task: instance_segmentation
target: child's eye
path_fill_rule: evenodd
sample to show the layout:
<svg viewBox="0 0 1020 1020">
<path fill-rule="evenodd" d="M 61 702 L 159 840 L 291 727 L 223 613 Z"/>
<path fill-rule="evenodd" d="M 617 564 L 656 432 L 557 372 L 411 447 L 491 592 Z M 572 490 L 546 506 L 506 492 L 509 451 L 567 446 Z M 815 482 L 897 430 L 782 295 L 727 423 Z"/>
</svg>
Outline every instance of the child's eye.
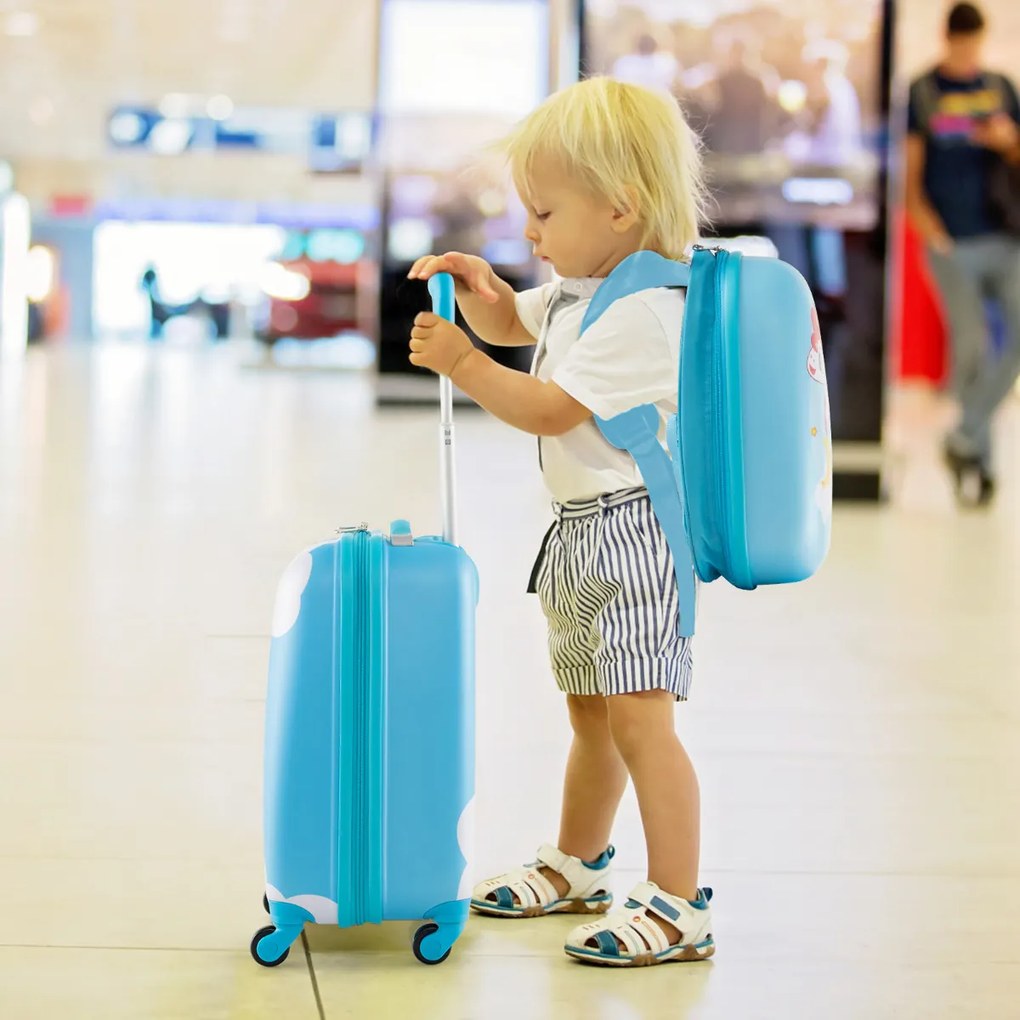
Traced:
<svg viewBox="0 0 1020 1020">
<path fill-rule="evenodd" d="M 536 217 L 539 221 L 543 221 L 547 220 L 550 215 L 550 212 L 544 212 L 542 213 L 536 212 Z"/>
</svg>

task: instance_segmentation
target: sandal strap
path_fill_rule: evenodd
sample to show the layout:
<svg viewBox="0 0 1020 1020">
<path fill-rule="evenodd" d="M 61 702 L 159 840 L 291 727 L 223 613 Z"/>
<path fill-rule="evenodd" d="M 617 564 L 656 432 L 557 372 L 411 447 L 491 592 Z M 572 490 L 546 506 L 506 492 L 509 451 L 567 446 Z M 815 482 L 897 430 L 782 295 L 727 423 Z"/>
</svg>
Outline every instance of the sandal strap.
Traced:
<svg viewBox="0 0 1020 1020">
<path fill-rule="evenodd" d="M 559 898 L 554 886 L 533 866 L 523 866 L 486 882 L 482 887 L 486 895 L 495 893 L 497 905 L 511 907 L 515 895 L 522 908 L 547 905 Z M 506 890 L 508 895 L 500 896 L 501 890 Z"/>
<path fill-rule="evenodd" d="M 671 944 L 660 927 L 648 918 L 648 910 L 641 905 L 634 907 L 617 909 L 598 921 L 591 922 L 577 929 L 569 941 L 580 948 L 585 947 L 588 941 L 594 939 L 603 955 L 617 956 L 621 955 L 615 939 L 623 943 L 628 956 L 638 956 L 650 952 L 657 954 L 671 948 Z"/>
<path fill-rule="evenodd" d="M 640 908 L 637 910 L 629 911 L 624 922 L 624 926 L 618 930 L 626 931 L 628 928 L 637 932 L 641 935 L 647 945 L 643 944 L 639 951 L 643 953 L 650 950 L 653 954 L 657 954 L 670 948 L 671 943 L 659 926 L 649 919 L 647 908 Z"/>
<path fill-rule="evenodd" d="M 475 889 L 475 895 L 480 899 L 486 899 L 494 896 L 496 905 L 507 910 L 513 906 L 515 896 L 523 909 L 539 906 L 544 908 L 563 899 L 583 899 L 596 894 L 603 895 L 608 892 L 607 880 L 610 874 L 608 867 L 590 868 L 578 858 L 569 856 L 550 844 L 544 844 L 539 848 L 535 862 L 517 868 L 481 883 Z M 562 898 L 552 882 L 540 872 L 544 866 L 562 876 L 568 883 L 568 889 Z M 614 855 L 611 847 L 609 857 Z"/>
<path fill-rule="evenodd" d="M 545 907 L 559 898 L 557 891 L 550 881 L 543 876 L 537 868 L 524 868 L 519 876 L 517 885 L 522 886 L 532 895 L 534 902 L 527 905 Z"/>
<path fill-rule="evenodd" d="M 618 924 L 614 923 L 607 932 L 611 938 L 617 938 L 624 943 L 625 950 L 628 955 L 633 956 L 647 952 L 647 945 L 634 929 L 628 920 L 621 920 Z M 601 945 L 605 940 L 599 939 Z"/>
<path fill-rule="evenodd" d="M 665 892 L 651 882 L 643 882 L 634 889 L 624 905 L 602 918 L 579 927 L 568 938 L 567 946 L 590 950 L 589 941 L 593 941 L 598 954 L 605 957 L 642 956 L 650 952 L 657 955 L 698 940 L 710 930 L 711 915 L 708 909 L 708 890 L 699 890 L 699 902 L 693 904 Z M 654 918 L 664 920 L 680 932 L 680 942 L 673 943 Z"/>
<path fill-rule="evenodd" d="M 535 867 L 545 866 L 562 876 L 569 884 L 566 898 L 586 898 L 596 891 L 607 892 L 610 873 L 608 865 L 598 868 L 590 867 L 577 857 L 568 855 L 552 845 L 546 844 L 539 848 Z M 611 861 L 615 851 L 609 847 L 608 855 Z"/>
<path fill-rule="evenodd" d="M 547 867 L 564 876 L 568 871 L 572 871 L 576 863 L 576 859 L 565 854 L 557 848 L 549 844 L 544 844 L 538 849 L 536 865 Z"/>
<path fill-rule="evenodd" d="M 673 902 L 676 898 L 666 894 L 654 884 L 647 882 L 639 884 L 631 893 L 628 898 L 627 905 L 636 904 L 674 926 L 682 929 L 684 925 L 683 920 L 686 912 Z"/>
</svg>

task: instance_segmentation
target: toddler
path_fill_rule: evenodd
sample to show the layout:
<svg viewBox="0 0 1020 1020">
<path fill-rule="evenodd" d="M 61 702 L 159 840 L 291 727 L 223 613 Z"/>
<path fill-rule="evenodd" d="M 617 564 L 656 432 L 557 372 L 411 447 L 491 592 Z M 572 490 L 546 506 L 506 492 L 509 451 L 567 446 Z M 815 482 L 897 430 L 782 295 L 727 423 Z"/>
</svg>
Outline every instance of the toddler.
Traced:
<svg viewBox="0 0 1020 1020">
<path fill-rule="evenodd" d="M 674 704 L 687 698 L 692 666 L 690 642 L 678 634 L 678 602 L 672 559 L 635 462 L 604 440 L 592 416 L 609 418 L 640 404 L 655 404 L 663 419 L 675 411 L 684 292 L 665 288 L 644 290 L 615 302 L 581 338 L 584 311 L 599 284 L 625 257 L 645 248 L 677 260 L 697 238 L 703 193 L 698 146 L 676 103 L 667 96 L 605 78 L 591 78 L 555 94 L 520 124 L 505 143 L 514 181 L 527 213 L 525 235 L 536 256 L 554 268 L 558 281 L 517 294 L 479 257 L 455 252 L 419 259 L 408 275 L 422 280 L 444 270 L 454 276 L 458 303 L 471 328 L 489 344 L 537 346 L 530 375 L 501 366 L 474 347 L 464 331 L 430 313 L 418 314 L 410 337 L 411 362 L 450 377 L 463 392 L 507 424 L 538 436 L 540 467 L 554 501 L 555 518 L 531 575 L 548 623 L 552 672 L 566 699 L 573 738 L 565 776 L 558 844 L 541 846 L 535 862 L 484 882 L 474 890 L 472 908 L 501 918 L 534 918 L 556 913 L 604 915 L 572 932 L 564 950 L 584 962 L 621 967 L 704 959 L 714 954 L 709 890 L 699 890 L 699 788 L 694 770 L 674 728 Z M 623 907 L 612 912 L 610 832 L 628 777 L 636 789 L 647 847 L 648 878 L 632 890 Z"/>
</svg>

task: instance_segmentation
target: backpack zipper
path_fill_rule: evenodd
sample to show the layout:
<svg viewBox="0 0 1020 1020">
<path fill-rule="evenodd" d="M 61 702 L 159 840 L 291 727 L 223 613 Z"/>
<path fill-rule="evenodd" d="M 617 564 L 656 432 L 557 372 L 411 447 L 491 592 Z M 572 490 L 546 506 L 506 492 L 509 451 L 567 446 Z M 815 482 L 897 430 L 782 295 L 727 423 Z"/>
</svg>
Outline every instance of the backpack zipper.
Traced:
<svg viewBox="0 0 1020 1020">
<path fill-rule="evenodd" d="M 735 586 L 747 590 L 753 589 L 747 550 L 746 499 L 744 483 L 742 404 L 742 388 L 740 380 L 740 351 L 736 331 L 740 326 L 731 320 L 731 312 L 739 316 L 739 293 L 733 292 L 740 287 L 736 277 L 740 267 L 740 257 L 727 253 L 720 265 L 717 296 L 717 322 L 719 326 L 716 369 L 718 388 L 717 420 L 720 445 L 720 463 L 723 468 L 720 489 L 724 503 L 721 509 L 725 532 L 725 574 Z M 723 413 L 724 408 L 729 408 L 729 413 Z"/>
<path fill-rule="evenodd" d="M 725 532 L 724 547 L 728 542 L 730 513 L 729 504 L 726 425 L 723 409 L 725 405 L 725 346 L 726 339 L 724 325 L 726 303 L 724 299 L 727 255 L 717 250 L 715 268 L 715 314 L 713 346 L 714 386 L 714 402 L 713 413 L 716 443 L 716 464 L 712 467 L 717 481 L 716 485 L 718 518 Z"/>
</svg>

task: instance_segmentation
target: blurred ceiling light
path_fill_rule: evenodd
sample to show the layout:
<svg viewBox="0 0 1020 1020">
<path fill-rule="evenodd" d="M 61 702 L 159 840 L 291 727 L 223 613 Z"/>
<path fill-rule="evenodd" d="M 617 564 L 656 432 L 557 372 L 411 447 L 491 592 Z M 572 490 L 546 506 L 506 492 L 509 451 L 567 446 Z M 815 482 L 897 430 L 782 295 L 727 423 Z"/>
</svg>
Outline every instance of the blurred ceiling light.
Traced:
<svg viewBox="0 0 1020 1020">
<path fill-rule="evenodd" d="M 110 119 L 108 128 L 110 137 L 115 143 L 126 145 L 136 143 L 144 136 L 146 129 L 146 122 L 139 114 L 128 111 L 123 111 L 113 115 Z"/>
<path fill-rule="evenodd" d="M 807 98 L 807 88 L 803 82 L 791 79 L 783 81 L 779 87 L 777 96 L 779 104 L 784 111 L 791 114 L 796 113 L 804 108 Z"/>
<path fill-rule="evenodd" d="M 218 121 L 224 121 L 230 118 L 234 111 L 234 102 L 226 95 L 221 94 L 211 97 L 206 104 L 206 111 L 209 117 Z"/>
<path fill-rule="evenodd" d="M 26 291 L 29 302 L 39 303 L 48 299 L 53 292 L 55 281 L 55 261 L 53 253 L 47 246 L 38 245 L 31 247 L 27 255 L 26 274 Z"/>
<path fill-rule="evenodd" d="M 5 31 L 8 36 L 13 37 L 27 38 L 35 35 L 39 28 L 39 18 L 35 13 L 28 11 L 15 11 L 8 14 L 5 21 Z"/>
<path fill-rule="evenodd" d="M 506 201 L 504 195 L 495 189 L 487 189 L 478 196 L 477 202 L 477 206 L 484 216 L 491 218 L 501 215 L 506 210 Z"/>
<path fill-rule="evenodd" d="M 301 301 L 309 295 L 312 286 L 307 276 L 299 272 L 289 269 L 277 262 L 267 262 L 263 268 L 259 281 L 263 291 L 270 297 L 282 301 Z"/>
<path fill-rule="evenodd" d="M 388 243 L 389 254 L 394 260 L 411 262 L 432 250 L 434 238 L 429 221 L 418 218 L 404 218 L 393 222 L 390 227 Z"/>
<path fill-rule="evenodd" d="M 29 107 L 29 116 L 33 123 L 41 126 L 49 122 L 53 117 L 55 110 L 53 102 L 48 97 L 42 96 L 34 100 Z"/>
<path fill-rule="evenodd" d="M 177 155 L 182 153 L 186 150 L 192 134 L 192 126 L 186 121 L 182 120 L 168 119 L 155 125 L 150 135 L 150 143 L 154 152 L 163 155 Z"/>
</svg>

